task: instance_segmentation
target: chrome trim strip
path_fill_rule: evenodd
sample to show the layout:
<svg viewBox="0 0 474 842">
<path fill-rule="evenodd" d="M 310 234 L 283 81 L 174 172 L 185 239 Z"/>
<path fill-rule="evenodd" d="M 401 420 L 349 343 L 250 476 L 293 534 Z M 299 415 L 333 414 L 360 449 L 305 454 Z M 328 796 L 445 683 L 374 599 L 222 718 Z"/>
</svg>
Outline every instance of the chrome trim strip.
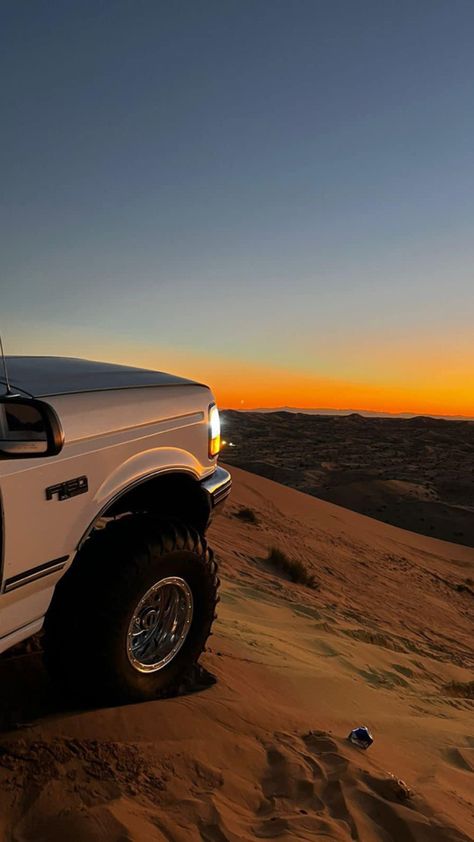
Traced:
<svg viewBox="0 0 474 842">
<path fill-rule="evenodd" d="M 105 437 L 120 436 L 131 431 L 136 431 L 137 435 L 128 438 L 128 441 L 149 437 L 164 432 L 169 432 L 199 423 L 205 419 L 205 414 L 203 410 L 191 413 L 187 413 L 177 416 L 171 416 L 167 418 L 159 420 L 155 419 L 141 424 L 104 431 L 104 432 L 81 437 L 68 439 L 68 446 L 92 440 L 97 440 Z"/>
<path fill-rule="evenodd" d="M 227 498 L 228 495 L 230 494 L 232 483 L 230 483 L 214 494 L 213 499 L 213 503 L 215 507 L 217 505 Z"/>
<path fill-rule="evenodd" d="M 4 592 L 7 593 L 20 587 L 27 584 L 49 575 L 62 569 L 68 560 L 69 556 L 63 556 L 17 575 L 5 581 L 5 585 Z"/>
<path fill-rule="evenodd" d="M 227 497 L 231 490 L 232 480 L 230 473 L 222 467 L 218 466 L 212 475 L 203 481 L 201 482 L 201 486 L 209 495 L 211 499 L 213 507 L 214 507 L 220 503 Z"/>
</svg>

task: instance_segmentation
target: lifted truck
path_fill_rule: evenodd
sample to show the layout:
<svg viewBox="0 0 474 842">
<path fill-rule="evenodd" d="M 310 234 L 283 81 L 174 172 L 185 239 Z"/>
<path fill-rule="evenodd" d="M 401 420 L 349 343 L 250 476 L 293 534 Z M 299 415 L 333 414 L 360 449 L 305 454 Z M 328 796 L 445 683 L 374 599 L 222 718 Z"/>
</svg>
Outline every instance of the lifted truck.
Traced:
<svg viewBox="0 0 474 842">
<path fill-rule="evenodd" d="M 115 700 L 146 700 L 172 691 L 203 652 L 214 619 L 219 585 L 216 564 L 204 537 L 213 512 L 230 493 L 231 476 L 216 463 L 220 445 L 219 413 L 208 386 L 156 371 L 68 358 L 7 356 L 5 381 L 0 378 L 0 491 L 2 515 L 0 531 L 0 652 L 43 629 L 45 663 L 54 675 L 89 695 L 102 695 Z"/>
</svg>

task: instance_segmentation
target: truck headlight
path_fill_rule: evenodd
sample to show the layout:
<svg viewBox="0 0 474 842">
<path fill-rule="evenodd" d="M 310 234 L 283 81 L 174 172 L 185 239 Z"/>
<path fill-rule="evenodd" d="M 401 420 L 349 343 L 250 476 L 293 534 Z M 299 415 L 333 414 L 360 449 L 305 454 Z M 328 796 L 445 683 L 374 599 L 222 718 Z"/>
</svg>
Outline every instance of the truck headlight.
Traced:
<svg viewBox="0 0 474 842">
<path fill-rule="evenodd" d="M 208 424 L 209 434 L 209 457 L 213 458 L 219 454 L 221 443 L 221 434 L 219 412 L 217 407 L 215 404 L 211 404 L 209 408 L 209 420 Z"/>
</svg>

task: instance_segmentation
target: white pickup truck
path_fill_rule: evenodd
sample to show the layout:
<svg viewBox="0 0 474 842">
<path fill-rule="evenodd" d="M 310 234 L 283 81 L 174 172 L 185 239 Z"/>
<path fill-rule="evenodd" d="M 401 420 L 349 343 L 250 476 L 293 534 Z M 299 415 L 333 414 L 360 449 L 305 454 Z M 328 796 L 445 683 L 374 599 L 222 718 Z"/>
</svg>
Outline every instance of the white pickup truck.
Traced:
<svg viewBox="0 0 474 842">
<path fill-rule="evenodd" d="M 214 617 L 219 582 L 215 562 L 204 536 L 214 509 L 230 494 L 231 475 L 216 463 L 220 445 L 219 413 L 208 386 L 156 371 L 67 358 L 6 357 L 5 379 L 0 378 L 0 652 L 43 629 L 45 661 L 55 675 L 79 690 L 119 700 L 143 700 L 171 692 L 203 652 Z"/>
</svg>

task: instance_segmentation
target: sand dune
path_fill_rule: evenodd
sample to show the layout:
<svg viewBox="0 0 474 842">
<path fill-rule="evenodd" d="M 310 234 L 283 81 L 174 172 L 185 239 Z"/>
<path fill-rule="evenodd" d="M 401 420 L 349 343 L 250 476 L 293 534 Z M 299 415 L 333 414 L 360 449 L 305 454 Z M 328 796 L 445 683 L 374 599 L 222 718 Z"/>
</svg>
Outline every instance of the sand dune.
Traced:
<svg viewBox="0 0 474 842">
<path fill-rule="evenodd" d="M 283 840 L 359 840 L 369 842 L 464 842 L 474 838 L 474 774 L 472 617 L 474 550 L 403 531 L 233 468 L 235 487 L 232 501 L 209 535 L 220 559 L 223 585 L 219 619 L 203 664 L 219 679 L 202 692 L 136 706 L 76 711 L 54 696 L 35 647 L 1 660 L 0 838 L 13 842 L 90 842 L 158 840 L 219 842 L 268 838 Z M 265 558 L 272 544 L 304 562 L 317 578 L 317 590 L 292 583 L 268 567 Z M 376 739 L 368 753 L 351 746 L 345 738 L 351 727 L 367 723 Z M 252 508 L 258 523 L 243 523 L 238 516 L 241 506 Z"/>
</svg>

